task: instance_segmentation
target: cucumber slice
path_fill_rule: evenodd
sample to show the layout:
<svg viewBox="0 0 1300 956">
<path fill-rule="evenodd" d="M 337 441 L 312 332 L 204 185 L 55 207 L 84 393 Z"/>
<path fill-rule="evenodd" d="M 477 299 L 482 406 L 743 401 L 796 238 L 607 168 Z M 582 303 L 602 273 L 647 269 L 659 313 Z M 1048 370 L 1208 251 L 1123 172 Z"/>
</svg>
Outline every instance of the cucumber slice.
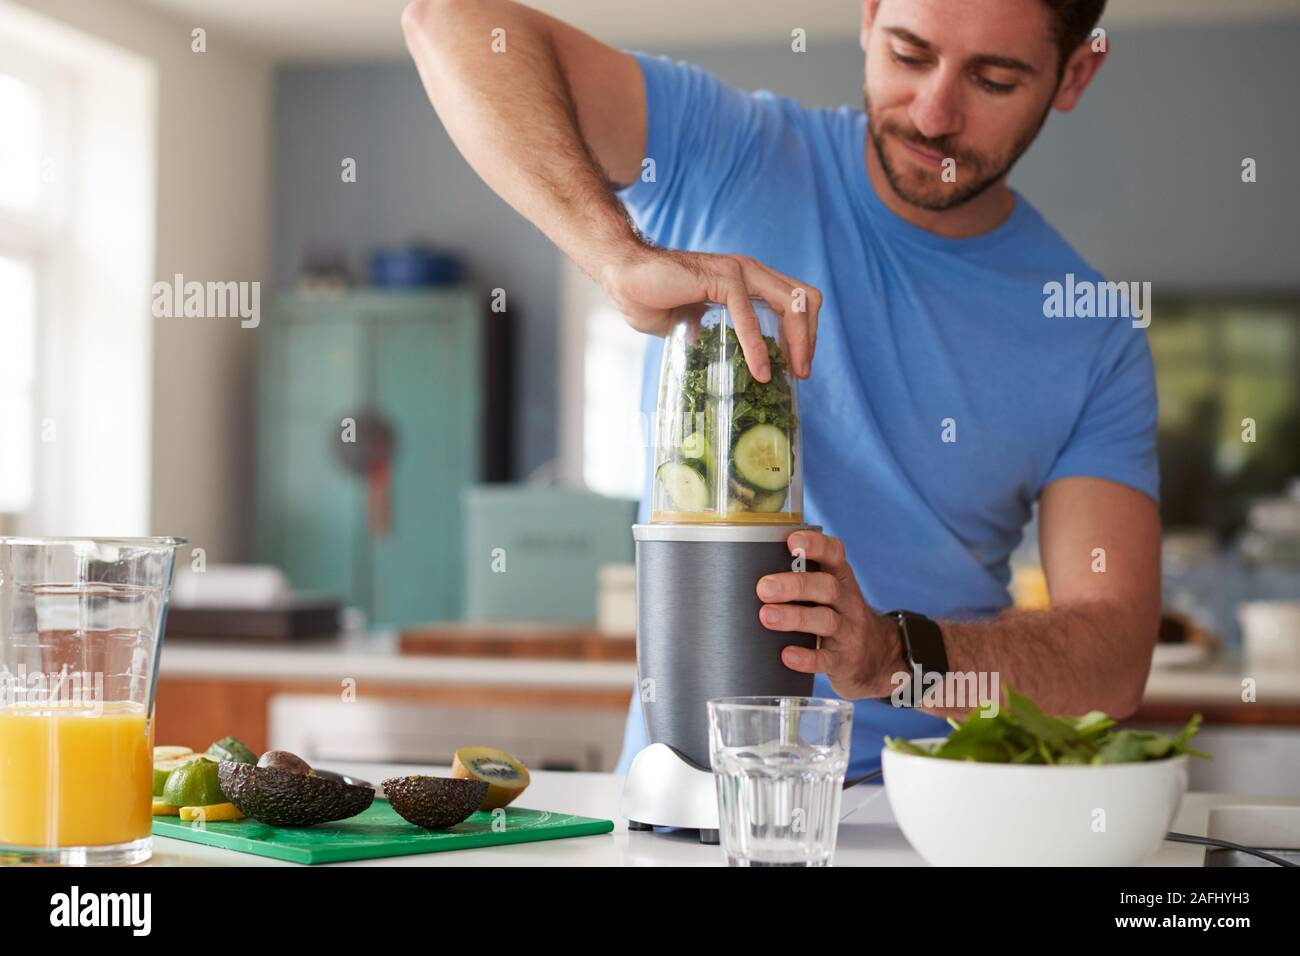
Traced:
<svg viewBox="0 0 1300 956">
<path fill-rule="evenodd" d="M 690 465 L 679 462 L 667 462 L 659 467 L 656 477 L 675 510 L 686 512 L 701 512 L 709 510 L 710 500 L 708 485 L 698 470 Z"/>
<path fill-rule="evenodd" d="M 784 490 L 773 492 L 763 492 L 756 495 L 750 507 L 752 511 L 760 513 L 775 513 L 783 511 L 788 491 Z"/>
<path fill-rule="evenodd" d="M 739 478 L 745 483 L 761 491 L 775 492 L 784 490 L 790 483 L 791 456 L 789 439 L 784 431 L 772 424 L 757 424 L 746 430 L 737 438 L 733 450 L 733 465 Z"/>
</svg>

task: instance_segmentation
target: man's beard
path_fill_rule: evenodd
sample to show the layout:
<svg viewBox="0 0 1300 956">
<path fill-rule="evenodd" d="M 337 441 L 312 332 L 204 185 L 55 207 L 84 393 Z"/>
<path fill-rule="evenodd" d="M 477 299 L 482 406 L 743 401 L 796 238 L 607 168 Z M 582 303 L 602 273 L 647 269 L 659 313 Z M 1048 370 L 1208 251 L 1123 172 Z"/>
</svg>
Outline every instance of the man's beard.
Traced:
<svg viewBox="0 0 1300 956">
<path fill-rule="evenodd" d="M 1050 102 L 1039 119 L 1004 155 L 990 159 L 971 151 L 960 148 L 948 137 L 928 138 L 913 129 L 905 130 L 893 124 L 879 126 L 873 120 L 869 97 L 864 93 L 869 135 L 884 174 L 895 193 L 907 203 L 929 211 L 944 211 L 958 207 L 974 199 L 1008 174 L 1039 133 L 1050 111 Z M 942 171 L 924 172 L 918 169 L 900 170 L 891 161 L 884 147 L 884 134 L 892 134 L 927 151 L 955 160 L 958 180 L 954 184 L 942 181 Z"/>
</svg>

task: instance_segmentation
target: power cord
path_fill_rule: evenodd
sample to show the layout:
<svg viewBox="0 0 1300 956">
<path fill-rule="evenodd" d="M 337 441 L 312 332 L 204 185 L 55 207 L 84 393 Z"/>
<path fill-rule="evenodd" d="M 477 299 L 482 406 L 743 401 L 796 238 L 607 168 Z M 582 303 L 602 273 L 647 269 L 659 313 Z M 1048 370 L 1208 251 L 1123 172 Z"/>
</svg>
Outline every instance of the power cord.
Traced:
<svg viewBox="0 0 1300 956">
<path fill-rule="evenodd" d="M 1167 841 L 1207 846 L 1238 851 L 1254 856 L 1283 867 L 1297 867 L 1298 864 L 1269 853 L 1258 848 L 1250 847 L 1219 839 L 1174 832 L 1169 832 L 1166 837 Z"/>
</svg>

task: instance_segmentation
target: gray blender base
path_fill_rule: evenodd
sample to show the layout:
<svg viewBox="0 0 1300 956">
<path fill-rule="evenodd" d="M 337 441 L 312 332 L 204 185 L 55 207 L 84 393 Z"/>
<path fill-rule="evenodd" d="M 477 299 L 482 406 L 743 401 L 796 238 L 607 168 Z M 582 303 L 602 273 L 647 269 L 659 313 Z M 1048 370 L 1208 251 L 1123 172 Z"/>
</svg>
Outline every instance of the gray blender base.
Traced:
<svg viewBox="0 0 1300 956">
<path fill-rule="evenodd" d="M 760 623 L 756 584 L 763 575 L 793 570 L 785 538 L 806 525 L 638 525 L 633 527 L 636 549 L 638 691 L 650 745 L 635 756 L 624 787 L 624 815 L 639 831 L 657 826 L 700 830 L 701 842 L 718 842 L 716 791 L 710 767 L 706 701 L 714 698 L 738 696 L 810 696 L 814 676 L 792 671 L 781 662 L 781 649 L 790 645 L 816 647 L 814 635 L 770 631 Z M 810 561 L 806 570 L 818 570 Z"/>
<path fill-rule="evenodd" d="M 712 698 L 740 696 L 810 696 L 814 677 L 791 670 L 780 660 L 783 647 L 792 645 L 816 648 L 815 635 L 767 630 L 758 618 L 762 603 L 755 592 L 758 580 L 767 574 L 792 571 L 792 559 L 785 542 L 791 532 L 809 527 L 804 525 L 635 525 L 638 684 L 648 740 L 667 744 L 694 767 L 708 772 L 710 765 L 706 702 Z M 816 571 L 816 564 L 809 562 L 806 570 Z"/>
</svg>

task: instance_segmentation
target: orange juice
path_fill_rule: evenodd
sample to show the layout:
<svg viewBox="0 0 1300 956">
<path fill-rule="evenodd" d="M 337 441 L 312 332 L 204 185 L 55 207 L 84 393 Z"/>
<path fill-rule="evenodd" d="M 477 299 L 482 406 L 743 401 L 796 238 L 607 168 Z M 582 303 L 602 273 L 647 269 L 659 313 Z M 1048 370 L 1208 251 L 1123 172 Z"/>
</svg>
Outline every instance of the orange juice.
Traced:
<svg viewBox="0 0 1300 956">
<path fill-rule="evenodd" d="M 97 711 L 81 706 L 18 705 L 0 709 L 0 844 L 29 847 L 57 847 L 125 844 L 151 834 L 152 771 L 152 728 L 141 704 L 107 702 Z"/>
</svg>

